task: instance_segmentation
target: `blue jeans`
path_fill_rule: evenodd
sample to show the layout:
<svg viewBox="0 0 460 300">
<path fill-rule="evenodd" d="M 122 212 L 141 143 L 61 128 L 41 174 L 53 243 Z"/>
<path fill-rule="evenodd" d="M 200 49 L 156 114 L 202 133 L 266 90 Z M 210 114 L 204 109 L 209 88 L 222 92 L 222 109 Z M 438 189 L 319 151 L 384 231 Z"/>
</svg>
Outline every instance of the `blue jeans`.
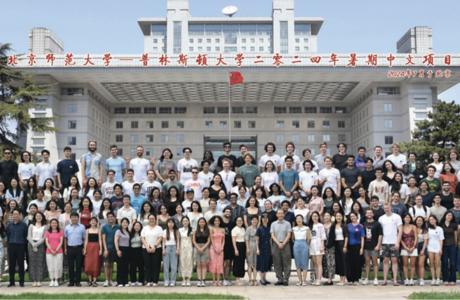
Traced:
<svg viewBox="0 0 460 300">
<path fill-rule="evenodd" d="M 164 281 L 165 285 L 170 283 L 174 283 L 174 285 L 176 281 L 177 269 L 177 262 L 176 245 L 168 245 L 164 248 L 166 253 L 163 257 L 164 277 Z"/>
<path fill-rule="evenodd" d="M 452 245 L 448 246 L 444 246 L 443 248 L 442 261 L 442 276 L 443 282 L 456 282 L 456 278 L 457 250 L 455 245 Z"/>
</svg>

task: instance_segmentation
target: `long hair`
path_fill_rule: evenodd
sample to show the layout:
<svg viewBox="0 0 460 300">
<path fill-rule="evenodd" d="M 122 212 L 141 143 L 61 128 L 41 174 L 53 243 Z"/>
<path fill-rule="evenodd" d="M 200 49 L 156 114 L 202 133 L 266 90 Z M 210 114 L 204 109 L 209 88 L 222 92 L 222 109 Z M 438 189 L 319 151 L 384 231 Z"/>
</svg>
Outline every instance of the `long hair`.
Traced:
<svg viewBox="0 0 460 300">
<path fill-rule="evenodd" d="M 171 232 L 168 225 L 171 221 L 173 224 L 173 229 L 172 229 L 175 239 L 177 238 L 177 233 L 178 231 L 176 223 L 173 218 L 169 218 L 166 223 L 167 224 L 166 229 L 166 238 L 169 242 L 170 238 L 170 234 Z"/>
</svg>

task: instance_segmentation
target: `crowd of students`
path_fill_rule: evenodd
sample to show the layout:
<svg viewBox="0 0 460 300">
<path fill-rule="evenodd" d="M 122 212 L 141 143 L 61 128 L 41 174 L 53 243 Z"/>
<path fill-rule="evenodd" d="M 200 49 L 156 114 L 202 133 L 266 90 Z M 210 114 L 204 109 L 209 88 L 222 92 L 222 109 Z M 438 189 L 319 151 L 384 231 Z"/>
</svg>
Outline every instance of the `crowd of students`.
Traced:
<svg viewBox="0 0 460 300">
<path fill-rule="evenodd" d="M 432 153 L 432 162 L 425 164 L 417 159 L 417 153 L 402 154 L 397 144 L 392 145 L 392 153 L 386 157 L 380 145 L 370 151 L 360 146 L 356 156 L 348 153 L 346 144 L 340 144 L 332 157 L 326 143 L 321 144 L 317 156 L 305 148 L 298 157 L 294 143 L 286 143 L 283 157 L 276 154 L 276 144 L 268 143 L 264 146 L 265 154 L 257 159 L 241 144 L 238 158 L 231 153 L 231 143 L 224 143 L 222 155 L 215 159 L 212 152 L 206 151 L 200 163 L 192 157 L 192 148 L 183 147 L 183 157 L 175 162 L 172 150 L 165 148 L 158 159 L 144 157 L 144 148 L 138 145 L 135 158 L 127 159 L 120 157 L 116 146 L 112 146 L 110 156 L 106 158 L 98 152 L 96 141 L 90 141 L 79 165 L 73 158 L 70 147 L 64 147 L 64 159 L 55 165 L 50 162 L 49 151 L 42 150 L 40 163 L 34 164 L 30 153 L 26 151 L 20 154 L 21 163 L 17 164 L 9 147 L 3 150 L 4 159 L 0 163 L 0 276 L 4 266 L 9 270 L 9 286 L 15 286 L 15 273 L 19 272 L 19 285 L 23 286 L 26 265 L 32 286 L 37 287 L 48 277 L 50 286 L 56 287 L 64 283 L 63 273 L 68 279 L 67 286 L 81 286 L 83 271 L 90 286 L 98 287 L 98 278 L 104 273 L 104 286 L 158 286 L 163 272 L 163 286 L 175 286 L 179 277 L 183 286 L 191 286 L 192 275 L 196 272 L 196 285 L 268 285 L 267 273 L 274 269 L 277 280 L 274 285 L 289 285 L 292 258 L 297 272 L 296 286 L 362 284 L 424 285 L 425 269 L 429 265 L 432 285 L 456 285 L 456 272 L 460 270 L 460 241 L 458 234 L 460 219 L 460 162 L 454 148 L 444 160 L 436 153 Z M 379 263 L 383 264 L 383 282 L 378 279 Z M 207 274 L 212 273 L 212 283 L 206 283 Z M 111 281 L 115 271 L 116 282 Z"/>
</svg>

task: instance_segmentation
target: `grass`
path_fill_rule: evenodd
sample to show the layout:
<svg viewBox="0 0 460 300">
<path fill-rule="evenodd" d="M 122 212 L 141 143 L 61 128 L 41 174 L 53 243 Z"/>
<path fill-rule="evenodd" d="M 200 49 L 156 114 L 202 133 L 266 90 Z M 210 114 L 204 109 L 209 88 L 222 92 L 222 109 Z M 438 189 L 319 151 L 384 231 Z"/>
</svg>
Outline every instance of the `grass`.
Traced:
<svg viewBox="0 0 460 300">
<path fill-rule="evenodd" d="M 460 299 L 460 292 L 417 292 L 409 295 L 408 299 Z"/>
<path fill-rule="evenodd" d="M 53 299 L 245 299 L 240 296 L 230 295 L 208 294 L 199 294 L 177 293 L 79 293 L 67 294 L 63 293 L 59 294 L 33 293 L 21 293 L 23 294 L 11 295 L 0 295 L 0 299 L 50 299 L 51 295 Z"/>
</svg>

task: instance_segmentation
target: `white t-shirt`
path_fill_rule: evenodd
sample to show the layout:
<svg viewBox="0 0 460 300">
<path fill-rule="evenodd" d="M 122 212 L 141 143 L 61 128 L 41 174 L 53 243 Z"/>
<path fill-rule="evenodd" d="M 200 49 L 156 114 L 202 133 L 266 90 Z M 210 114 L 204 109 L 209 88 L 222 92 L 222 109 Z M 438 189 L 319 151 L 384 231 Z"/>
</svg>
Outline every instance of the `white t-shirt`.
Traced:
<svg viewBox="0 0 460 300">
<path fill-rule="evenodd" d="M 297 171 L 299 170 L 301 163 L 300 157 L 294 154 L 292 155 L 291 155 L 293 159 L 293 166 L 292 168 Z M 287 155 L 283 155 L 280 159 L 282 164 L 282 170 L 284 170 L 286 169 L 285 158 L 289 155 L 285 154 Z"/>
<path fill-rule="evenodd" d="M 133 159 L 132 158 L 129 164 L 129 167 L 134 170 L 134 176 L 133 178 L 135 182 L 140 183 L 144 182 L 147 178 L 147 172 L 150 168 L 151 164 L 150 165 L 150 161 L 145 158 L 141 158 L 137 157 Z"/>
<path fill-rule="evenodd" d="M 271 184 L 280 182 L 279 181 L 279 177 L 277 172 L 275 171 L 271 172 L 265 172 L 261 173 L 262 183 L 265 189 L 269 190 Z"/>
<path fill-rule="evenodd" d="M 19 163 L 18 169 L 18 173 L 19 177 L 23 180 L 26 180 L 33 176 L 35 173 L 35 165 L 32 163 Z"/>
<path fill-rule="evenodd" d="M 319 170 L 318 164 L 312 157 L 310 160 L 313 164 L 313 171 L 318 172 Z M 302 161 L 299 167 L 299 171 L 304 171 L 303 160 Z"/>
<path fill-rule="evenodd" d="M 103 199 L 98 200 L 100 201 L 95 201 L 94 199 L 92 200 L 91 200 L 93 207 L 93 213 L 96 217 L 99 214 L 100 210 L 103 200 Z"/>
<path fill-rule="evenodd" d="M 184 185 L 188 180 L 192 178 L 192 168 L 197 167 L 198 167 L 198 164 L 196 160 L 192 158 L 188 159 L 182 158 L 177 163 L 177 168 L 180 175 L 180 182 Z"/>
<path fill-rule="evenodd" d="M 117 220 L 120 222 L 122 218 L 127 218 L 130 222 L 129 221 L 130 227 L 132 224 L 134 219 L 135 220 L 137 217 L 136 211 L 135 209 L 131 207 L 127 208 L 123 206 L 124 207 L 119 208 L 117 212 Z"/>
<path fill-rule="evenodd" d="M 299 183 L 300 181 L 302 187 L 301 194 L 302 196 L 306 196 L 306 194 L 304 190 L 307 189 L 309 190 L 314 184 L 315 182 L 318 178 L 318 174 L 314 171 L 307 172 L 305 171 L 301 171 L 299 174 Z"/>
<path fill-rule="evenodd" d="M 202 180 L 198 179 L 197 180 L 189 179 L 184 186 L 184 191 L 186 191 L 189 189 L 193 189 L 194 193 L 194 200 L 200 200 L 202 197 L 202 190 L 205 186 L 204 182 Z"/>
<path fill-rule="evenodd" d="M 54 182 L 54 178 L 57 174 L 56 167 L 56 165 L 49 163 L 41 162 L 36 166 L 35 170 L 35 174 L 38 178 L 37 186 L 41 188 L 43 186 L 46 179 L 51 178 L 52 178 Z"/>
<path fill-rule="evenodd" d="M 412 217 L 414 220 L 419 216 L 423 217 L 425 220 L 431 214 L 430 207 L 425 206 L 418 207 L 416 204 L 408 209 L 409 213 Z"/>
<path fill-rule="evenodd" d="M 268 154 L 264 154 L 259 160 L 258 166 L 261 168 L 264 168 L 267 161 L 272 161 L 275 166 L 276 167 L 277 167 L 281 166 L 283 162 L 281 160 L 280 156 L 276 154 L 272 154 L 270 157 Z"/>
<path fill-rule="evenodd" d="M 435 229 L 431 228 L 428 229 L 428 243 L 427 248 L 428 252 L 431 252 L 438 253 L 441 251 L 441 247 L 440 242 L 444 240 L 444 234 L 443 229 L 439 226 L 438 225 Z"/>
<path fill-rule="evenodd" d="M 149 197 L 151 192 L 155 187 L 159 189 L 161 193 L 162 187 L 161 183 L 155 180 L 152 182 L 151 182 L 147 180 L 142 183 L 142 185 L 140 193 L 146 197 L 147 198 Z"/>
<path fill-rule="evenodd" d="M 153 227 L 149 226 L 151 225 L 147 225 L 142 229 L 141 233 L 141 237 L 143 237 L 148 245 L 153 246 L 157 241 L 159 237 L 160 239 L 163 235 L 163 229 L 159 226 L 157 225 Z M 158 248 L 162 247 L 161 246 L 161 242 L 157 247 Z M 143 244 L 143 248 L 145 248 L 144 246 Z"/>
<path fill-rule="evenodd" d="M 172 246 L 176 245 L 175 234 L 172 232 L 170 232 L 169 237 L 169 241 L 167 238 L 167 231 L 168 230 L 164 229 L 162 234 L 163 238 L 163 243 L 164 241 L 165 246 Z"/>
<path fill-rule="evenodd" d="M 306 226 L 298 227 L 300 226 L 294 226 L 292 230 L 294 237 L 295 240 L 306 240 L 307 234 L 309 230 L 310 229 Z"/>
<path fill-rule="evenodd" d="M 231 170 L 227 172 L 223 170 L 222 171 L 218 173 L 222 178 L 222 180 L 226 188 L 226 190 L 227 192 L 231 191 L 236 173 L 232 171 Z"/>
<path fill-rule="evenodd" d="M 399 153 L 396 157 L 394 154 L 389 155 L 386 159 L 390 160 L 398 169 L 401 169 L 407 162 L 406 156 L 403 154 Z"/>
<path fill-rule="evenodd" d="M 114 182 L 112 182 L 107 181 L 103 183 L 101 187 L 101 193 L 102 191 L 103 198 L 108 198 L 110 199 L 114 194 L 114 185 L 116 184 L 115 180 Z"/>
<path fill-rule="evenodd" d="M 323 181 L 325 180 L 324 184 L 323 185 L 323 192 L 328 187 L 332 188 L 337 195 L 338 193 L 338 182 L 340 182 L 340 172 L 338 169 L 334 168 L 329 168 L 331 169 L 323 168 L 319 173 L 319 177 L 318 175 L 319 180 Z"/>
<path fill-rule="evenodd" d="M 209 171 L 206 175 L 202 170 L 200 173 L 199 171 L 198 178 L 204 183 L 204 187 L 209 187 L 212 180 L 214 176 L 214 173 L 210 172 Z"/>
<path fill-rule="evenodd" d="M 122 183 L 123 191 L 124 194 L 133 195 L 133 185 L 136 183 L 134 182 L 125 181 Z"/>
<path fill-rule="evenodd" d="M 398 233 L 398 227 L 403 225 L 402 224 L 402 220 L 400 216 L 397 214 L 393 213 L 389 216 L 385 214 L 381 216 L 378 220 L 382 227 L 383 236 L 382 243 L 382 244 L 386 244 L 395 245 L 397 241 Z"/>
</svg>

